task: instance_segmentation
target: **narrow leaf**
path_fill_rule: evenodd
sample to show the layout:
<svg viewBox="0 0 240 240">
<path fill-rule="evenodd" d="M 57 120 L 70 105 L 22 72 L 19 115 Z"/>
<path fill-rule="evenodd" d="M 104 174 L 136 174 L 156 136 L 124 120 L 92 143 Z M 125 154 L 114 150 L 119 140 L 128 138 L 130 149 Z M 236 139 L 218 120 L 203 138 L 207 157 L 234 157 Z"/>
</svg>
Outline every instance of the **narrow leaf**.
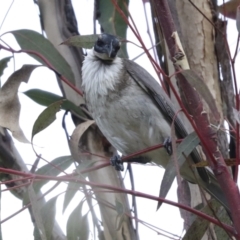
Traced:
<svg viewBox="0 0 240 240">
<path fill-rule="evenodd" d="M 68 80 L 74 84 L 75 82 L 74 76 L 70 66 L 50 41 L 37 32 L 30 30 L 25 29 L 21 30 L 17 30 L 11 32 L 14 36 L 16 39 L 22 50 L 31 50 L 36 52 L 40 54 L 46 58 L 60 74 L 64 75 Z M 32 57 L 43 64 L 43 66 L 47 64 L 41 59 L 34 54 L 28 54 Z"/>
<path fill-rule="evenodd" d="M 193 164 L 192 165 L 192 166 L 197 168 L 201 167 L 205 167 L 209 166 L 209 165 L 208 161 L 200 161 L 200 162 Z M 224 159 L 225 162 L 227 166 L 236 166 L 236 163 L 237 165 L 236 159 Z"/>
<path fill-rule="evenodd" d="M 191 194 L 190 189 L 189 182 L 187 182 L 184 178 L 179 185 L 178 183 L 177 191 L 178 201 L 178 203 L 184 204 L 183 205 L 191 207 Z M 188 229 L 192 222 L 192 218 L 191 217 L 192 215 L 193 214 L 188 211 L 181 208 L 179 209 L 181 217 L 184 221 L 184 229 Z"/>
<path fill-rule="evenodd" d="M 228 225 L 230 225 L 232 224 L 232 220 L 230 219 L 229 215 L 226 211 L 226 209 L 222 206 L 220 205 L 217 210 L 216 216 L 217 214 L 217 216 L 220 221 L 220 222 L 224 223 Z M 229 238 L 229 235 L 226 230 L 216 225 L 215 224 L 214 228 L 216 236 L 217 236 L 216 239 L 220 240 L 224 240 Z M 215 203 L 219 204 L 218 202 Z"/>
<path fill-rule="evenodd" d="M 98 38 L 99 34 L 94 34 L 90 35 L 79 35 L 71 37 L 62 43 L 60 44 L 71 46 L 79 47 L 89 49 L 91 49 L 94 45 Z"/>
<path fill-rule="evenodd" d="M 73 198 L 74 196 L 80 188 L 82 185 L 81 183 L 77 182 L 69 182 L 68 185 L 64 198 L 63 208 L 63 212 L 65 212 L 66 209 L 69 204 Z"/>
<path fill-rule="evenodd" d="M 61 109 L 68 110 L 72 112 L 81 117 L 86 118 L 86 117 L 85 113 L 81 110 L 81 108 L 75 105 L 75 104 L 68 100 L 63 97 L 60 96 L 47 91 L 45 91 L 38 89 L 32 89 L 25 92 L 23 93 L 37 103 L 44 106 L 48 106 L 53 103 L 62 100 L 64 100 L 61 106 Z"/>
<path fill-rule="evenodd" d="M 211 111 L 217 122 L 219 122 L 220 116 L 214 99 L 209 89 L 205 83 L 203 81 L 194 71 L 190 70 L 185 70 L 180 73 L 181 74 L 182 74 L 191 85 L 191 86 L 195 88 L 197 92 L 201 95 L 208 105 Z"/>
<path fill-rule="evenodd" d="M 116 220 L 116 227 L 117 225 L 116 231 L 119 231 L 121 227 L 124 220 L 124 209 L 123 204 L 116 199 L 115 200 L 115 208 L 118 214 Z"/>
<path fill-rule="evenodd" d="M 82 212 L 82 208 L 83 202 L 80 202 L 80 203 L 71 214 L 68 220 L 67 225 L 67 239 L 76 240 L 88 240 L 89 234 L 89 226 L 87 216 L 87 214 L 86 213 L 83 217 L 81 213 Z"/>
<path fill-rule="evenodd" d="M 8 63 L 12 57 L 7 57 L 0 60 L 0 78 L 3 74 L 3 72 L 7 66 Z"/>
<path fill-rule="evenodd" d="M 239 1 L 239 6 L 237 7 L 236 20 L 236 24 L 239 35 L 240 33 L 240 3 Z"/>
<path fill-rule="evenodd" d="M 195 148 L 199 143 L 199 139 L 195 132 L 193 132 L 187 136 L 179 145 L 177 148 L 177 153 L 179 170 L 184 163 L 186 159 L 185 160 L 185 156 L 187 157 Z M 169 190 L 170 189 L 176 175 L 176 171 L 175 167 L 174 160 L 175 159 L 171 158 L 166 167 L 163 178 L 161 184 L 159 197 L 164 198 L 165 198 Z M 162 203 L 158 202 L 157 210 L 158 209 L 159 209 Z"/>
<path fill-rule="evenodd" d="M 126 39 L 126 34 L 128 26 L 126 22 L 125 22 L 123 18 L 116 9 L 116 8 L 111 1 L 99 1 L 99 3 L 97 11 L 98 11 L 100 16 L 97 20 L 98 20 L 103 30 L 108 33 L 116 36 L 120 36 L 122 38 Z M 129 1 L 127 0 L 125 1 L 116 1 L 120 8 L 122 10 L 126 17 L 128 17 L 128 13 L 126 8 L 128 8 Z M 125 43 L 121 48 L 119 54 L 120 57 L 128 58 L 128 57 L 126 45 Z"/>
<path fill-rule="evenodd" d="M 79 158 L 79 141 L 82 136 L 87 129 L 93 124 L 96 122 L 92 120 L 88 120 L 78 125 L 74 130 L 69 141 L 69 147 L 72 155 L 75 160 L 78 160 Z"/>
<path fill-rule="evenodd" d="M 49 126 L 56 118 L 56 114 L 60 109 L 63 102 L 63 100 L 61 100 L 54 103 L 49 106 L 40 114 L 35 122 L 32 130 L 32 134 L 31 141 L 32 141 L 34 136 L 38 133 L 40 132 Z"/>
<path fill-rule="evenodd" d="M 116 199 L 115 200 L 115 209 L 117 210 L 118 214 L 123 214 L 124 213 L 124 209 L 122 203 L 120 202 Z"/>
<path fill-rule="evenodd" d="M 73 160 L 71 156 L 61 156 L 63 157 L 59 157 L 53 160 L 48 164 L 44 165 L 44 166 L 37 170 L 35 174 L 49 176 L 56 176 L 63 172 L 65 170 L 72 164 Z M 35 182 L 33 186 L 36 191 L 39 191 L 41 187 L 47 183 L 49 181 L 47 180 L 45 181 L 41 181 Z"/>
<path fill-rule="evenodd" d="M 187 231 L 183 238 L 183 240 L 202 239 L 202 238 L 206 231 L 209 225 L 209 221 L 199 217 L 194 217 L 195 219 Z M 224 215 L 225 217 L 221 216 L 222 215 L 221 210 L 223 207 L 220 205 L 221 204 L 214 199 L 210 199 L 212 200 L 209 200 L 207 205 L 202 208 L 201 211 L 202 212 L 210 216 L 214 216 L 212 217 L 218 216 L 218 219 L 222 222 L 226 222 L 226 220 L 226 211 Z M 222 237 L 216 239 L 220 240 L 229 239 L 225 237 L 228 236 L 225 231 L 225 235 L 222 235 Z M 228 219 L 227 221 L 229 221 L 229 217 Z"/>
<path fill-rule="evenodd" d="M 76 167 L 76 171 L 78 174 L 78 176 L 76 176 L 76 182 L 69 182 L 68 185 L 64 198 L 63 208 L 63 212 L 64 212 L 72 199 L 78 190 L 82 187 L 82 183 L 77 182 L 77 180 L 83 180 L 86 176 L 86 174 L 81 174 L 81 171 L 86 169 L 92 166 L 95 162 L 89 161 L 83 161 Z"/>
<path fill-rule="evenodd" d="M 41 210 L 41 213 L 45 230 L 47 238 L 48 239 L 52 239 L 52 232 L 55 220 L 56 210 L 56 204 L 57 198 L 58 196 L 51 198 L 47 203 L 45 203 Z"/>
<path fill-rule="evenodd" d="M 28 195 L 31 205 L 31 207 L 33 214 L 35 222 L 35 229 L 36 227 L 41 238 L 41 240 L 46 240 L 50 238 L 47 238 L 45 227 L 43 223 L 43 220 L 40 209 L 39 202 L 37 201 L 37 197 L 32 185 L 28 186 Z"/>
<path fill-rule="evenodd" d="M 27 83 L 33 70 L 37 67 L 39 66 L 35 65 L 23 65 L 21 69 L 18 70 L 11 75 L 3 86 L 0 90 L 0 126 L 4 127 L 10 130 L 15 138 L 20 141 L 22 142 L 29 143 L 20 127 L 19 122 L 20 111 L 21 107 L 18 96 L 18 89 L 22 81 Z"/>
<path fill-rule="evenodd" d="M 218 8 L 220 13 L 226 17 L 228 18 L 235 19 L 236 19 L 236 10 L 238 6 L 240 3 L 240 1 L 238 0 L 231 0 L 227 2 L 225 2 L 221 5 Z"/>
</svg>

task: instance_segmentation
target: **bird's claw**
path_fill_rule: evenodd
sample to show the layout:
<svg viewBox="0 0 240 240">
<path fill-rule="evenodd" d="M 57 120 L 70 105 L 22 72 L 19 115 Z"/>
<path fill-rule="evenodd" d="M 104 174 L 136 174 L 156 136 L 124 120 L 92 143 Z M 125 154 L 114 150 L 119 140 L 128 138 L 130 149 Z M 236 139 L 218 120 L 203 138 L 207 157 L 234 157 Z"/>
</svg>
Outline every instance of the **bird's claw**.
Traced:
<svg viewBox="0 0 240 240">
<path fill-rule="evenodd" d="M 117 154 L 114 154 L 114 156 L 110 158 L 110 162 L 112 166 L 114 166 L 117 171 L 123 171 L 124 169 L 123 163 L 121 159 L 121 156 Z"/>
<path fill-rule="evenodd" d="M 163 143 L 164 146 L 168 154 L 171 155 L 172 153 L 172 142 L 170 137 L 169 137 L 165 138 L 165 139 Z"/>
</svg>

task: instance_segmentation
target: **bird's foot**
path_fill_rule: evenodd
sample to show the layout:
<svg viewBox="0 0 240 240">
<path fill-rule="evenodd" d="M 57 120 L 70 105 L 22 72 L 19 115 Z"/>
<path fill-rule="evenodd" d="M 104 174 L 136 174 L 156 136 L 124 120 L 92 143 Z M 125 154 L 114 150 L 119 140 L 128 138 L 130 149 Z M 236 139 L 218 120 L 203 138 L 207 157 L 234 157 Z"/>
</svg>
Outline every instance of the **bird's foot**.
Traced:
<svg viewBox="0 0 240 240">
<path fill-rule="evenodd" d="M 164 146 L 168 154 L 171 155 L 172 153 L 172 142 L 170 137 L 169 137 L 165 138 L 165 139 L 163 143 Z"/>
<path fill-rule="evenodd" d="M 120 155 L 116 154 L 114 154 L 113 157 L 110 158 L 110 162 L 112 166 L 114 166 L 117 171 L 123 171 L 124 169 L 123 163 Z"/>
</svg>

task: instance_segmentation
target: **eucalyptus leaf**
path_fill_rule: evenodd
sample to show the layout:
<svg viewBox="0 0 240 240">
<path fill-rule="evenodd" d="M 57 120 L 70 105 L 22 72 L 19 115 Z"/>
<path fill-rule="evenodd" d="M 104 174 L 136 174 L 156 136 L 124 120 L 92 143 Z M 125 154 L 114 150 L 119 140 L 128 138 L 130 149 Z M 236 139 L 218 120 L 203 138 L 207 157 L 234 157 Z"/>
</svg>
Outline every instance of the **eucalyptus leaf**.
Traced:
<svg viewBox="0 0 240 240">
<path fill-rule="evenodd" d="M 179 169 L 181 169 L 181 167 L 184 163 L 186 161 L 185 156 L 188 156 L 196 147 L 199 143 L 200 141 L 196 133 L 194 132 L 193 132 L 187 136 L 179 145 L 177 148 L 177 151 L 176 156 L 178 157 L 177 162 Z M 175 163 L 173 158 L 171 158 L 166 167 L 163 178 L 161 184 L 159 197 L 164 198 L 165 198 L 176 176 L 176 168 Z M 159 209 L 162 203 L 163 202 L 158 202 L 157 210 L 158 209 Z"/>
<path fill-rule="evenodd" d="M 20 46 L 22 50 L 28 50 L 33 51 L 39 54 L 40 54 L 48 60 L 58 72 L 66 77 L 70 82 L 74 84 L 75 82 L 74 76 L 70 66 L 62 56 L 57 50 L 51 42 L 39 33 L 35 31 L 31 30 L 23 29 L 21 30 L 11 31 Z M 29 55 L 46 66 L 46 62 L 44 61 L 35 54 L 32 53 L 28 53 Z"/>
<path fill-rule="evenodd" d="M 29 185 L 27 189 L 28 189 L 28 193 L 27 194 L 29 198 L 31 205 L 31 207 L 35 222 L 35 228 L 37 228 L 37 231 L 39 235 L 41 238 L 41 240 L 46 240 L 50 238 L 47 238 L 46 230 L 44 225 L 43 220 L 39 203 L 37 199 L 37 196 L 34 190 L 32 185 Z"/>
<path fill-rule="evenodd" d="M 48 239 L 52 239 L 52 232 L 55 220 L 56 210 L 56 203 L 58 196 L 57 196 L 55 197 L 54 197 L 44 204 L 44 205 L 41 210 L 41 213 L 45 230 L 47 238 Z"/>
<path fill-rule="evenodd" d="M 124 39 L 126 39 L 126 35 L 128 26 L 127 24 L 117 10 L 112 1 L 108 0 L 106 1 L 98 1 L 98 7 L 97 12 L 99 12 L 99 16 L 97 19 L 99 22 L 104 32 L 117 36 L 119 36 Z M 118 0 L 120 1 L 116 1 L 121 10 L 125 15 L 128 19 L 128 12 L 126 8 L 128 8 L 129 0 Z M 123 44 L 119 52 L 119 56 L 124 58 L 128 58 L 126 44 Z"/>
<path fill-rule="evenodd" d="M 47 164 L 40 168 L 34 173 L 38 175 L 52 176 L 56 176 L 58 175 L 65 170 L 72 164 L 73 160 L 71 156 L 61 156 L 63 157 L 59 157 L 53 160 L 48 164 Z M 43 180 L 45 181 L 39 181 L 35 182 L 33 186 L 36 191 L 39 191 L 41 187 L 48 183 L 48 180 Z"/>
<path fill-rule="evenodd" d="M 209 221 L 206 220 L 202 218 L 193 216 L 193 221 L 192 223 L 185 234 L 183 238 L 183 240 L 193 240 L 191 239 L 197 240 L 201 240 L 205 233 L 209 225 Z M 213 217 L 217 216 L 220 221 L 226 223 L 226 221 L 230 224 L 230 220 L 228 216 L 226 220 L 226 217 L 227 215 L 225 210 L 223 208 L 215 199 L 208 200 L 208 204 L 201 209 L 201 212 Z M 220 230 L 219 226 L 217 231 L 221 231 L 222 236 L 218 234 L 218 240 L 224 240 L 229 238 L 228 234 L 222 229 Z M 224 214 L 222 214 L 222 210 L 224 210 Z"/>
<path fill-rule="evenodd" d="M 83 180 L 86 176 L 86 174 L 81 174 L 80 172 L 90 167 L 95 163 L 90 161 L 82 161 L 76 168 L 76 172 L 80 175 L 76 176 L 76 181 L 76 182 L 69 182 L 68 185 L 64 198 L 63 208 L 63 212 L 65 211 L 70 202 L 73 198 L 74 196 L 77 192 L 82 186 L 82 183 L 78 182 L 77 181 L 78 180 Z"/>
<path fill-rule="evenodd" d="M 236 24 L 239 35 L 240 33 L 240 8 L 238 5 L 237 9 L 236 18 Z"/>
<path fill-rule="evenodd" d="M 81 183 L 77 182 L 69 182 L 68 185 L 66 192 L 64 196 L 63 211 L 64 213 L 66 209 L 72 199 L 73 199 L 74 195 L 75 195 L 82 185 Z"/>
<path fill-rule="evenodd" d="M 27 83 L 28 82 L 32 72 L 39 65 L 23 65 L 21 69 L 19 69 L 13 73 L 11 75 L 7 80 L 0 90 L 0 126 L 4 127 L 10 130 L 15 138 L 20 141 L 25 143 L 29 143 L 29 142 L 25 136 L 19 124 L 19 119 L 21 106 L 20 103 L 18 96 L 18 90 L 21 83 L 23 82 Z"/>
<path fill-rule="evenodd" d="M 119 202 L 116 198 L 115 200 L 115 205 L 116 203 L 115 207 L 118 213 L 119 214 L 123 214 L 124 212 L 123 206 L 121 202 Z"/>
<path fill-rule="evenodd" d="M 56 117 L 56 113 L 59 111 L 64 100 L 60 100 L 50 105 L 44 110 L 42 111 L 35 122 L 32 130 L 32 134 L 31 141 L 32 141 L 34 136 L 38 133 L 45 129 L 46 128 L 52 123 L 55 121 Z"/>
<path fill-rule="evenodd" d="M 6 57 L 0 60 L 0 78 L 3 74 L 3 72 L 7 66 L 8 63 L 12 57 L 10 56 L 11 57 Z"/>
<path fill-rule="evenodd" d="M 81 35 L 73 36 L 68 39 L 62 43 L 60 43 L 66 45 L 71 46 L 80 47 L 82 48 L 91 49 L 94 45 L 98 38 L 99 34 L 93 34 L 89 35 Z"/>
<path fill-rule="evenodd" d="M 86 114 L 82 111 L 80 107 L 76 106 L 75 104 L 61 96 L 55 94 L 47 91 L 45 91 L 38 89 L 32 89 L 25 92 L 23 93 L 37 103 L 44 106 L 48 106 L 54 103 L 55 102 L 62 100 L 64 100 L 61 105 L 61 109 L 68 110 L 81 117 L 86 118 L 87 118 Z"/>
<path fill-rule="evenodd" d="M 79 204 L 73 211 L 69 217 L 69 218 L 67 222 L 67 239 L 76 240 L 88 240 L 89 234 L 89 223 L 87 218 L 87 214 L 86 213 L 83 217 L 82 214 L 82 208 L 83 202 L 82 200 Z"/>
</svg>

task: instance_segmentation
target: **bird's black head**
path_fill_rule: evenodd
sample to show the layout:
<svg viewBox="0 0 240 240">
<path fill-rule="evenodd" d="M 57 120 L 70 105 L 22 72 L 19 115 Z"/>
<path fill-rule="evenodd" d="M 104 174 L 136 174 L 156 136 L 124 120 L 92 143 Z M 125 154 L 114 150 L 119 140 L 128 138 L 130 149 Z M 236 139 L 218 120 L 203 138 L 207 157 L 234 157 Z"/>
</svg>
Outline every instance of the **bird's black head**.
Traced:
<svg viewBox="0 0 240 240">
<path fill-rule="evenodd" d="M 100 35 L 99 35 L 98 39 L 95 44 L 94 47 L 95 55 L 99 58 L 103 60 L 108 60 L 106 61 L 112 60 L 116 57 L 117 53 L 120 48 L 120 44 L 121 46 L 119 39 L 115 36 L 108 34 L 104 33 Z"/>
</svg>

